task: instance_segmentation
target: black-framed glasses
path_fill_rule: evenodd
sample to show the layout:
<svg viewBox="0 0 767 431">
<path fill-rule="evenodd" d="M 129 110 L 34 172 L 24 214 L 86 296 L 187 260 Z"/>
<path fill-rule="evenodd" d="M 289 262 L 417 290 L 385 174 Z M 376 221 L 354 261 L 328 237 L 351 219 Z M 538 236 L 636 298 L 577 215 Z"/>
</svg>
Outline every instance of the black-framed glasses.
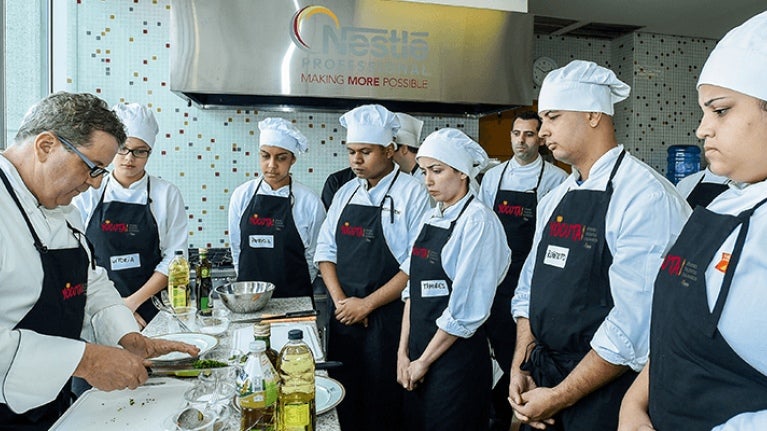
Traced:
<svg viewBox="0 0 767 431">
<path fill-rule="evenodd" d="M 90 170 L 89 173 L 90 177 L 95 178 L 108 174 L 109 172 L 106 168 L 98 166 L 87 157 L 81 152 L 71 143 L 67 140 L 60 136 L 56 136 L 63 144 L 77 155 L 87 166 Z"/>
<path fill-rule="evenodd" d="M 118 149 L 117 154 L 124 156 L 127 156 L 130 152 L 134 157 L 142 159 L 148 157 L 151 153 L 151 149 L 130 149 L 126 147 L 122 147 Z"/>
</svg>

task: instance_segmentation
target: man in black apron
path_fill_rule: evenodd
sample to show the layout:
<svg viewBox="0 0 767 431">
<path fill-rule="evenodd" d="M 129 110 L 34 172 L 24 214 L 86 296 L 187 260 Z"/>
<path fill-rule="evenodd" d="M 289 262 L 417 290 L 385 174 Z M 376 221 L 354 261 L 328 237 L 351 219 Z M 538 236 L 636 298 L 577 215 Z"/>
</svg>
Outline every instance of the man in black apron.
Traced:
<svg viewBox="0 0 767 431">
<path fill-rule="evenodd" d="M 280 118 L 268 118 L 259 122 L 260 136 L 260 162 L 262 178 L 243 184 L 234 191 L 230 205 L 230 236 L 233 244 L 238 244 L 238 248 L 232 247 L 233 257 L 237 257 L 237 280 L 242 281 L 268 281 L 276 285 L 273 298 L 306 296 L 313 297 L 312 278 L 316 272 L 307 260 L 307 249 L 311 261 L 315 239 L 325 214 L 318 196 L 306 187 L 292 179 L 289 168 L 296 162 L 296 155 L 307 151 L 307 139 L 292 123 Z M 247 203 L 243 209 L 242 204 L 247 198 Z M 303 231 L 306 238 L 301 237 Z"/>
<path fill-rule="evenodd" d="M 341 116 L 341 124 L 347 128 L 347 146 L 351 166 L 359 178 L 348 183 L 338 191 L 322 228 L 315 257 L 332 300 L 328 340 L 328 359 L 343 361 L 344 366 L 330 374 L 344 384 L 347 401 L 338 407 L 342 429 L 357 430 L 384 430 L 401 429 L 401 408 L 403 389 L 396 383 L 396 355 L 403 305 L 399 298 L 408 278 L 399 272 L 399 266 L 406 257 L 409 243 L 409 230 L 415 227 L 428 206 L 424 187 L 411 177 L 394 169 L 392 139 L 399 125 L 394 114 L 379 105 L 363 105 Z"/>
<path fill-rule="evenodd" d="M 88 187 L 97 187 L 125 134 L 121 123 L 102 100 L 87 94 L 71 94 L 61 92 L 50 96 L 31 109 L 20 127 L 13 145 L 0 156 L 0 206 L 5 217 L 0 233 L 0 257 L 4 263 L 0 268 L 4 298 L 2 310 L 2 352 L 13 352 L 13 356 L 1 363 L 3 385 L 0 402 L 0 430 L 47 430 L 69 405 L 69 376 L 83 377 L 95 386 L 105 390 L 135 388 L 147 379 L 143 358 L 178 350 L 194 354 L 199 351 L 192 346 L 148 339 L 137 332 L 136 323 L 109 280 L 92 263 L 85 248 L 84 234 L 74 226 L 79 222 L 69 204 L 78 191 Z M 124 349 L 80 341 L 85 314 L 103 324 L 98 333 L 105 344 L 120 344 Z M 71 135 L 65 138 L 59 130 L 67 131 Z"/>
<path fill-rule="evenodd" d="M 508 245 L 512 251 L 512 262 L 505 278 L 498 288 L 494 300 L 491 314 L 486 326 L 495 359 L 504 374 L 493 388 L 492 406 L 493 410 L 491 431 L 509 429 L 513 412 L 508 402 L 509 371 L 514 351 L 516 335 L 516 326 L 511 313 L 511 302 L 523 264 L 532 246 L 536 220 L 535 216 L 539 199 L 568 176 L 564 171 L 544 161 L 537 153 L 541 142 L 538 136 L 541 120 L 534 111 L 524 111 L 514 117 L 510 135 L 513 159 L 488 171 L 484 176 L 479 196 L 495 213 L 503 225 Z M 541 166 L 534 172 L 535 180 L 531 182 L 528 170 L 521 172 L 524 166 L 537 164 Z M 518 166 L 509 177 L 509 165 Z"/>
<path fill-rule="evenodd" d="M 651 291 L 647 287 L 654 276 L 653 267 L 690 210 L 668 181 L 629 155 L 616 142 L 612 118 L 613 104 L 628 97 L 629 87 L 618 79 L 613 72 L 590 62 L 576 60 L 548 75 L 542 87 L 539 108 L 543 121 L 540 134 L 557 159 L 573 165 L 575 172 L 565 183 L 547 196 L 541 203 L 532 254 L 524 266 L 513 302 L 513 311 L 517 321 L 517 344 L 511 370 L 510 399 L 517 416 L 525 422 L 545 424 L 547 429 L 596 431 L 616 429 L 621 398 L 646 359 Z M 654 204 L 658 214 L 646 209 Z"/>
</svg>

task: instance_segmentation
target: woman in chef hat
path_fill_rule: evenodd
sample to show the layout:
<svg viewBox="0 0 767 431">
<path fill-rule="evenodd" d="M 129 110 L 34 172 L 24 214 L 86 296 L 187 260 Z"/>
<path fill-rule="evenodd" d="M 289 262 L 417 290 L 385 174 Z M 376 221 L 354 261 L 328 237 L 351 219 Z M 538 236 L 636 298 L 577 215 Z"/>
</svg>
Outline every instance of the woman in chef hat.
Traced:
<svg viewBox="0 0 767 431">
<path fill-rule="evenodd" d="M 97 264 L 107 269 L 109 276 L 142 327 L 158 312 L 149 299 L 167 288 L 168 267 L 175 250 L 187 250 L 188 233 L 185 206 L 180 190 L 168 181 L 148 174 L 145 169 L 150 157 L 159 129 L 153 113 L 149 108 L 136 103 L 116 105 L 113 109 L 124 124 L 128 137 L 125 145 L 119 148 L 112 162 L 113 170 L 102 182 L 98 189 L 92 188 L 76 197 L 73 202 L 80 211 L 86 230 L 86 236 L 94 246 Z"/>
<path fill-rule="evenodd" d="M 318 272 L 312 263 L 318 231 L 325 217 L 325 210 L 318 195 L 306 186 L 292 179 L 290 170 L 297 160 L 295 156 L 308 151 L 307 138 L 290 122 L 281 118 L 266 118 L 258 123 L 260 132 L 259 151 L 261 178 L 251 180 L 237 187 L 231 197 L 229 208 L 229 227 L 230 245 L 238 281 L 267 281 L 275 284 L 274 297 L 312 296 L 312 282 Z"/>
<path fill-rule="evenodd" d="M 698 101 L 703 114 L 696 136 L 705 140 L 704 147 L 711 171 L 732 181 L 728 190 L 714 199 L 707 207 L 697 207 L 667 254 L 656 280 L 651 323 L 650 360 L 625 396 L 621 409 L 619 430 L 765 430 L 767 424 L 767 337 L 756 335 L 767 326 L 767 292 L 764 281 L 767 276 L 767 257 L 764 246 L 767 237 L 767 138 L 767 12 L 763 12 L 728 33 L 717 45 L 704 65 L 698 83 Z"/>
<path fill-rule="evenodd" d="M 405 401 L 405 417 L 409 430 L 482 430 L 488 428 L 491 382 L 491 360 L 487 340 L 482 326 L 489 316 L 496 288 L 504 277 L 510 263 L 511 253 L 506 243 L 503 227 L 495 214 L 478 200 L 470 189 L 470 183 L 488 160 L 487 154 L 477 143 L 457 129 L 445 128 L 430 134 L 424 141 L 417 154 L 418 165 L 425 174 L 425 186 L 438 205 L 425 218 L 409 258 L 400 268 L 409 275 L 409 287 L 402 293 L 406 301 L 398 353 L 398 381 L 409 393 Z"/>
</svg>

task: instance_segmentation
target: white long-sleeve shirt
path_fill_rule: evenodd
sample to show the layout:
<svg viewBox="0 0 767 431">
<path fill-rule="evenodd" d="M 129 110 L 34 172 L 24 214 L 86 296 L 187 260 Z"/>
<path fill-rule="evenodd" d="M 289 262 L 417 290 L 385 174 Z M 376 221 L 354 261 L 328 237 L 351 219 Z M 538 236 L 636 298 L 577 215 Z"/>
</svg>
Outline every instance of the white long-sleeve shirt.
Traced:
<svg viewBox="0 0 767 431">
<path fill-rule="evenodd" d="M 309 268 L 310 278 L 313 281 L 317 274 L 317 269 L 313 263 L 318 233 L 325 218 L 326 212 L 318 194 L 299 182 L 293 180 L 292 189 L 294 200 L 292 210 L 292 215 L 297 229 L 305 249 L 305 257 Z M 241 238 L 240 221 L 252 198 L 256 192 L 256 187 L 261 184 L 258 190 L 258 194 L 271 196 L 288 197 L 290 192 L 287 185 L 274 191 L 266 182 L 255 179 L 238 186 L 234 191 L 230 200 L 228 218 L 230 245 L 235 270 L 238 270 L 239 258 L 241 252 L 240 245 Z"/>
<path fill-rule="evenodd" d="M 566 172 L 560 168 L 544 161 L 539 155 L 533 162 L 523 166 L 514 158 L 491 169 L 486 172 L 482 180 L 478 197 L 487 206 L 492 209 L 497 193 L 499 181 L 502 181 L 500 189 L 524 192 L 530 191 L 536 187 L 541 170 L 541 164 L 545 164 L 537 194 L 538 202 L 547 194 L 563 182 L 568 176 Z M 508 163 L 508 168 L 501 179 L 501 174 Z"/>
<path fill-rule="evenodd" d="M 452 335 L 464 338 L 471 337 L 489 316 L 497 287 L 505 276 L 510 264 L 511 252 L 506 243 L 503 227 L 493 212 L 482 203 L 475 198 L 468 206 L 457 222 L 450 238 L 445 245 L 441 253 L 442 268 L 453 283 L 448 305 L 436 322 L 439 328 Z M 424 217 L 423 225 L 427 224 L 447 229 L 463 208 L 467 199 L 474 194 L 470 193 L 443 212 L 440 204 Z M 404 272 L 410 275 L 410 255 L 400 268 Z M 402 295 L 404 300 L 410 297 L 409 283 Z"/>
<path fill-rule="evenodd" d="M 676 239 L 691 211 L 684 199 L 665 178 L 630 154 L 626 154 L 613 180 L 613 193 L 606 215 L 605 230 L 606 242 L 614 260 L 607 273 L 614 305 L 589 344 L 599 356 L 612 364 L 628 366 L 637 371 L 641 370 L 648 358 L 650 317 L 654 281 L 667 249 Z M 588 179 L 579 185 L 579 174 L 575 170 L 563 184 L 550 192 L 539 204 L 533 247 L 523 267 L 518 285 L 512 300 L 512 311 L 515 318 L 522 317 L 529 318 L 529 308 L 531 281 L 541 235 L 555 208 L 569 190 L 605 190 L 610 174 L 623 146 L 619 146 L 610 150 L 594 163 Z"/>
<path fill-rule="evenodd" d="M 387 244 L 394 257 L 400 265 L 409 257 L 412 245 L 419 231 L 420 224 L 424 215 L 429 209 L 428 195 L 422 183 L 408 174 L 400 172 L 396 182 L 388 193 L 393 199 L 387 199 L 381 212 L 383 233 Z M 379 207 L 387 191 L 398 171 L 397 165 L 369 191 L 367 180 L 357 178 L 346 183 L 337 191 L 319 234 L 314 260 L 315 264 L 325 261 L 337 263 L 336 229 L 341 213 L 352 195 L 351 204 Z M 394 207 L 394 223 L 390 222 L 392 200 Z"/>
<path fill-rule="evenodd" d="M 4 187 L 0 185 L 0 212 L 4 215 L 0 226 L 0 281 L 0 340 L 0 402 L 7 404 L 14 412 L 20 413 L 52 401 L 73 373 L 82 357 L 85 347 L 84 341 L 44 335 L 31 331 L 13 329 L 34 306 L 40 295 L 44 276 L 40 256 L 34 245 L 34 240 L 19 210 Z M 125 304 L 102 267 L 93 270 L 89 265 L 87 292 L 86 313 L 83 330 L 83 337 L 96 339 L 101 344 L 116 346 L 121 337 L 131 332 L 138 332 L 138 327 L 131 311 Z M 77 241 L 67 226 L 67 221 L 75 228 L 83 231 L 79 212 L 72 206 L 64 206 L 53 209 L 44 208 L 24 184 L 16 169 L 5 157 L 0 156 L 0 167 L 7 176 L 42 243 L 52 249 L 77 247 Z M 83 236 L 80 244 L 89 252 Z"/>
<path fill-rule="evenodd" d="M 87 227 L 103 193 L 105 203 L 113 201 L 145 205 L 147 201 L 147 181 L 151 181 L 150 188 L 150 209 L 158 226 L 159 244 L 162 259 L 155 267 L 154 271 L 167 275 L 170 262 L 173 258 L 175 250 L 183 250 L 186 256 L 188 248 L 188 220 L 183 199 L 180 190 L 173 184 L 163 179 L 145 174 L 141 179 L 133 183 L 128 187 L 124 187 L 110 174 L 109 178 L 104 178 L 99 189 L 90 189 L 75 198 L 72 202 L 80 212 L 83 226 Z"/>
</svg>

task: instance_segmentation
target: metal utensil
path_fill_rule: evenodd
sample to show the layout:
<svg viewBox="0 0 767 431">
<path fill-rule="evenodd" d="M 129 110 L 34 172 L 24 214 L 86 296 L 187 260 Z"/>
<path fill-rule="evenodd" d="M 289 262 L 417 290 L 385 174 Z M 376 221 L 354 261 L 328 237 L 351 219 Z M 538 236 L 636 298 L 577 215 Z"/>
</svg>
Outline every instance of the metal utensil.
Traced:
<svg viewBox="0 0 767 431">
<path fill-rule="evenodd" d="M 274 320 L 283 319 L 304 317 L 317 316 L 317 310 L 303 310 L 301 311 L 295 311 L 278 314 L 264 315 L 256 317 L 233 320 L 232 323 L 257 323 L 257 322 Z"/>
<path fill-rule="evenodd" d="M 173 319 L 177 321 L 182 329 L 187 332 L 194 332 L 177 316 L 172 308 L 164 305 L 156 296 L 152 296 L 151 299 L 153 304 L 158 310 L 169 314 Z"/>
</svg>

